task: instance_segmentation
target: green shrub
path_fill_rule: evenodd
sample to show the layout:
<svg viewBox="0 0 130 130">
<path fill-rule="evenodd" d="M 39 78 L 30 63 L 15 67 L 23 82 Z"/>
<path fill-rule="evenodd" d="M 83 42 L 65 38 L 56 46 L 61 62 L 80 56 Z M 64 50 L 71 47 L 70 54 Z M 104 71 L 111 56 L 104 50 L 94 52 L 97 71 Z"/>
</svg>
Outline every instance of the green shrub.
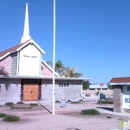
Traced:
<svg viewBox="0 0 130 130">
<path fill-rule="evenodd" d="M 84 99 L 80 99 L 79 102 L 82 102 L 83 100 Z"/>
<path fill-rule="evenodd" d="M 69 102 L 71 102 L 71 100 L 66 101 Z"/>
<path fill-rule="evenodd" d="M 58 100 L 56 101 L 54 102 L 56 103 L 60 103 L 60 101 Z"/>
<path fill-rule="evenodd" d="M 35 103 L 31 103 L 30 106 L 37 106 L 39 105 Z"/>
<path fill-rule="evenodd" d="M 111 118 L 113 117 L 107 116 L 107 118 Z"/>
<path fill-rule="evenodd" d="M 17 104 L 25 104 L 22 102 L 17 102 Z"/>
<path fill-rule="evenodd" d="M 70 103 L 75 104 L 79 104 L 81 102 L 77 101 L 73 101 Z"/>
<path fill-rule="evenodd" d="M 20 118 L 17 116 L 10 115 L 6 115 L 5 117 L 4 115 L 3 121 L 10 122 L 20 121 Z"/>
<path fill-rule="evenodd" d="M 2 118 L 6 116 L 6 114 L 2 113 L 0 113 L 0 118 Z"/>
<path fill-rule="evenodd" d="M 100 115 L 100 112 L 95 109 L 85 109 L 81 111 L 81 114 L 86 115 Z"/>
<path fill-rule="evenodd" d="M 110 100 L 106 99 L 108 100 L 104 100 L 100 99 L 98 101 L 99 104 L 113 104 L 113 100 L 112 99 Z"/>
<path fill-rule="evenodd" d="M 4 104 L 8 106 L 13 106 L 15 104 L 11 102 L 7 102 L 7 103 Z"/>
</svg>

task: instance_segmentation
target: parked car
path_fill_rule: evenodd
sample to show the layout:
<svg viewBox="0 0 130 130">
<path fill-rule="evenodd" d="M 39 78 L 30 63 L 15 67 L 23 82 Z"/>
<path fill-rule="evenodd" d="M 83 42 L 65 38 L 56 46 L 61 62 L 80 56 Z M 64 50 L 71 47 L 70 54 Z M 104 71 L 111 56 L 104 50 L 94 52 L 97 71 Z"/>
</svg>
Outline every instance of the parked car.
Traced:
<svg viewBox="0 0 130 130">
<path fill-rule="evenodd" d="M 100 99 L 105 99 L 105 94 L 101 93 L 100 95 Z"/>
</svg>

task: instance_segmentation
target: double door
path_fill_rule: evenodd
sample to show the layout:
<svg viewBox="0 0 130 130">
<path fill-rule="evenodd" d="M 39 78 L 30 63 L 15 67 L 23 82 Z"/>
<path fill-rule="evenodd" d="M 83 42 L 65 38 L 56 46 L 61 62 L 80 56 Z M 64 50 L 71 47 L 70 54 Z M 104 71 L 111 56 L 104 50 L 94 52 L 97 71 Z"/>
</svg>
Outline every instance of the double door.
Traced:
<svg viewBox="0 0 130 130">
<path fill-rule="evenodd" d="M 25 84 L 24 87 L 24 91 L 23 89 L 24 94 L 23 99 L 25 101 L 37 101 L 38 99 L 38 85 L 36 84 Z"/>
</svg>

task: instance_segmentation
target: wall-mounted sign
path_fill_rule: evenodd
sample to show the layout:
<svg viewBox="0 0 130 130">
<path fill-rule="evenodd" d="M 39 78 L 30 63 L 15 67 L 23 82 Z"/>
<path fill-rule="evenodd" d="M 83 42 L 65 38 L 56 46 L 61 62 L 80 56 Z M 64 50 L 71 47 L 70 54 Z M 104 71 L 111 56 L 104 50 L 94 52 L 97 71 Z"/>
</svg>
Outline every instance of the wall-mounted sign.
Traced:
<svg viewBox="0 0 130 130">
<path fill-rule="evenodd" d="M 125 108 L 130 109 L 130 85 L 126 85 L 128 86 L 123 86 L 123 108 Z"/>
</svg>

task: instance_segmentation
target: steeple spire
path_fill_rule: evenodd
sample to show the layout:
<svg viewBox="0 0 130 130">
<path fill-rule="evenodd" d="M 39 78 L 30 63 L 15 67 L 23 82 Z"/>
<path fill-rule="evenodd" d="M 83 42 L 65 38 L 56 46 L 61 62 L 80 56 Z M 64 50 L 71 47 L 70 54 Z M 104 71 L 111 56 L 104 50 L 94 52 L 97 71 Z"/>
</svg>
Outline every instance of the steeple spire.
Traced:
<svg viewBox="0 0 130 130">
<path fill-rule="evenodd" d="M 24 26 L 23 35 L 21 39 L 21 43 L 22 43 L 30 39 L 31 39 L 31 37 L 29 33 L 29 22 L 28 9 L 28 3 L 26 3 L 26 8 L 25 15 L 25 19 Z"/>
</svg>

